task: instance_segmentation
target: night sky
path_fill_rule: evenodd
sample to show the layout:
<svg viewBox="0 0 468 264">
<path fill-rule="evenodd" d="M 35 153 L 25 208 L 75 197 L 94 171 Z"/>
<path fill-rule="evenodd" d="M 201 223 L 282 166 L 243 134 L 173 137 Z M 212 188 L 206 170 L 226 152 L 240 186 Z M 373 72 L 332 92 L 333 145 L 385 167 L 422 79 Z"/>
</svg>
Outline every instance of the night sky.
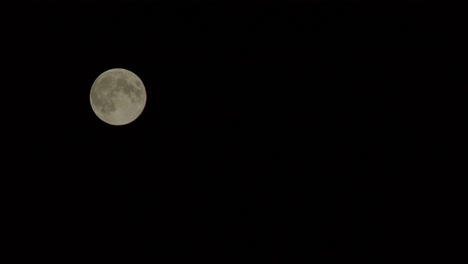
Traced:
<svg viewBox="0 0 468 264">
<path fill-rule="evenodd" d="M 3 12 L 16 18 L 4 23 L 10 79 L 15 80 L 12 91 L 19 100 L 13 101 L 15 112 L 4 131 L 9 134 L 6 143 L 13 166 L 9 196 L 12 213 L 12 248 L 18 257 L 57 260 L 67 263 L 72 260 L 126 261 L 130 263 L 269 263 L 273 264 L 326 263 L 381 263 L 382 257 L 409 250 L 413 235 L 397 244 L 379 243 L 383 237 L 398 238 L 409 224 L 395 214 L 395 207 L 383 210 L 383 204 L 407 197 L 410 189 L 419 181 L 402 175 L 416 175 L 416 171 L 403 169 L 414 163 L 420 152 L 428 156 L 436 152 L 432 146 L 424 144 L 430 136 L 423 132 L 451 123 L 435 106 L 448 102 L 444 96 L 438 104 L 433 102 L 442 81 L 434 67 L 442 56 L 435 52 L 435 33 L 443 29 L 434 18 L 438 8 L 423 1 L 338 1 L 175 1 L 45 1 L 21 4 Z M 147 90 L 147 106 L 137 120 L 125 126 L 116 127 L 105 124 L 92 111 L 89 100 L 90 87 L 98 75 L 111 68 L 123 68 L 133 71 L 141 78 Z M 410 215 L 415 212 L 408 207 L 405 212 Z"/>
</svg>

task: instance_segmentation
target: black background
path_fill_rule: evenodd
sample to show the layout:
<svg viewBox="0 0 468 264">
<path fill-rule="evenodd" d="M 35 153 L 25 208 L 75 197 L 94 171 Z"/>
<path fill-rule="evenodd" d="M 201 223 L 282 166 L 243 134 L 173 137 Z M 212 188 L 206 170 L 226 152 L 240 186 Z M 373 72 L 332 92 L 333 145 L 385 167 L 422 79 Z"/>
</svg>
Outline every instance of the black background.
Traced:
<svg viewBox="0 0 468 264">
<path fill-rule="evenodd" d="M 437 52 L 445 39 L 439 34 L 446 30 L 439 20 L 447 14 L 438 6 L 422 1 L 318 1 L 99 1 L 28 2 L 5 10 L 5 59 L 15 99 L 4 99 L 9 110 L 6 143 L 12 185 L 6 185 L 12 220 L 12 246 L 18 257 L 59 260 L 89 260 L 171 263 L 197 262 L 208 263 L 333 263 L 339 261 L 355 261 L 376 263 L 415 251 L 416 239 L 429 237 L 419 214 L 434 205 L 432 196 L 415 195 L 415 190 L 435 194 L 425 187 L 436 181 L 421 172 L 431 158 L 444 156 L 438 150 L 447 146 L 433 139 L 442 127 L 453 126 L 455 117 L 446 113 L 462 106 L 450 103 L 453 98 L 439 91 L 448 85 L 441 66 L 449 54 Z M 143 81 L 147 90 L 147 105 L 141 116 L 129 125 L 118 127 L 106 125 L 93 114 L 89 101 L 90 87 L 99 74 L 110 68 L 126 68 L 136 73 Z"/>
</svg>

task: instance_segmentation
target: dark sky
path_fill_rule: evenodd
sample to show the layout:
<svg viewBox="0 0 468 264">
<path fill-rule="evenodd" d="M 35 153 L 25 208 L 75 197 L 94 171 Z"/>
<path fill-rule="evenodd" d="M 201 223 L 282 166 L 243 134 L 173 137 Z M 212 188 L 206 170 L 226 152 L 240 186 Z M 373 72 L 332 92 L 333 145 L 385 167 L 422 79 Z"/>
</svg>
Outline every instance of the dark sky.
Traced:
<svg viewBox="0 0 468 264">
<path fill-rule="evenodd" d="M 11 78 L 16 81 L 13 90 L 20 106 L 6 129 L 12 149 L 10 156 L 15 163 L 12 198 L 16 242 L 11 245 L 21 253 L 27 251 L 39 258 L 121 260 L 150 263 L 339 263 L 356 261 L 376 263 L 392 249 L 376 242 L 386 236 L 397 237 L 401 218 L 387 226 L 391 212 L 381 209 L 399 178 L 421 149 L 427 154 L 435 150 L 422 142 L 427 139 L 421 127 L 434 128 L 433 120 L 448 123 L 431 101 L 442 81 L 434 69 L 440 55 L 434 52 L 435 34 L 442 28 L 435 18 L 438 8 L 423 1 L 406 1 L 405 5 L 393 1 L 200 1 L 113 1 L 97 4 L 92 1 L 45 1 L 21 4 L 9 10 L 15 19 L 5 22 Z M 101 122 L 93 113 L 89 101 L 90 88 L 96 77 L 109 68 L 125 68 L 137 73 L 147 88 L 147 105 L 141 116 L 128 126 L 114 127 Z"/>
</svg>

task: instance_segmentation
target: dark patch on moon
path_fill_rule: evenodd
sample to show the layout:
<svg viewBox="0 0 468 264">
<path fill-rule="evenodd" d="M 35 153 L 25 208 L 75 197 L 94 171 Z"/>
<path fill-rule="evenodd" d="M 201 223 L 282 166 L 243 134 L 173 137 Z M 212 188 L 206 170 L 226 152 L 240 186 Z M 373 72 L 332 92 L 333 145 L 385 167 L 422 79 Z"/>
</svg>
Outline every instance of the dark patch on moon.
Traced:
<svg viewBox="0 0 468 264">
<path fill-rule="evenodd" d="M 122 87 L 122 91 L 129 97 L 132 103 L 135 103 L 141 101 L 142 91 L 134 86 L 133 85 L 132 83 L 123 78 L 119 78 L 118 83 L 119 88 Z"/>
<path fill-rule="evenodd" d="M 107 114 L 116 110 L 116 107 L 114 103 L 110 98 L 114 97 L 115 93 L 115 89 L 112 89 L 114 80 L 113 76 L 108 75 L 104 77 L 97 82 L 94 87 L 94 92 L 91 93 L 91 99 L 95 107 L 99 109 L 99 113 L 100 112 L 104 114 Z"/>
<path fill-rule="evenodd" d="M 120 90 L 122 89 L 124 93 L 125 93 L 129 94 L 126 92 L 129 88 L 129 85 L 127 81 L 124 77 L 120 76 L 117 80 L 117 89 Z"/>
<path fill-rule="evenodd" d="M 130 94 L 132 90 L 130 85 L 126 80 L 122 79 L 122 82 L 119 82 L 119 88 L 122 89 L 122 92 L 127 95 L 131 95 Z"/>
<path fill-rule="evenodd" d="M 116 107 L 113 101 L 111 100 L 105 100 L 101 108 L 101 112 L 105 114 L 111 113 L 112 112 L 116 110 Z"/>
</svg>

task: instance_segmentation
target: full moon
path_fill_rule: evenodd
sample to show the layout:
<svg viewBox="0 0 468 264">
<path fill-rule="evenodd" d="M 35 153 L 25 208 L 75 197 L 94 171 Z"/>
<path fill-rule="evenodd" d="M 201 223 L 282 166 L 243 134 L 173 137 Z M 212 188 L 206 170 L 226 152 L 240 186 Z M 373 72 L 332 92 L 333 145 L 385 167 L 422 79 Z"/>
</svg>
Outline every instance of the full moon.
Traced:
<svg viewBox="0 0 468 264">
<path fill-rule="evenodd" d="M 92 85 L 90 95 L 90 102 L 93 110 L 97 117 L 106 123 L 117 126 L 129 124 L 139 117 L 143 110 L 146 104 L 146 90 L 140 78 L 134 73 L 128 70 L 120 68 L 116 68 L 105 71 L 98 76 Z"/>
</svg>

